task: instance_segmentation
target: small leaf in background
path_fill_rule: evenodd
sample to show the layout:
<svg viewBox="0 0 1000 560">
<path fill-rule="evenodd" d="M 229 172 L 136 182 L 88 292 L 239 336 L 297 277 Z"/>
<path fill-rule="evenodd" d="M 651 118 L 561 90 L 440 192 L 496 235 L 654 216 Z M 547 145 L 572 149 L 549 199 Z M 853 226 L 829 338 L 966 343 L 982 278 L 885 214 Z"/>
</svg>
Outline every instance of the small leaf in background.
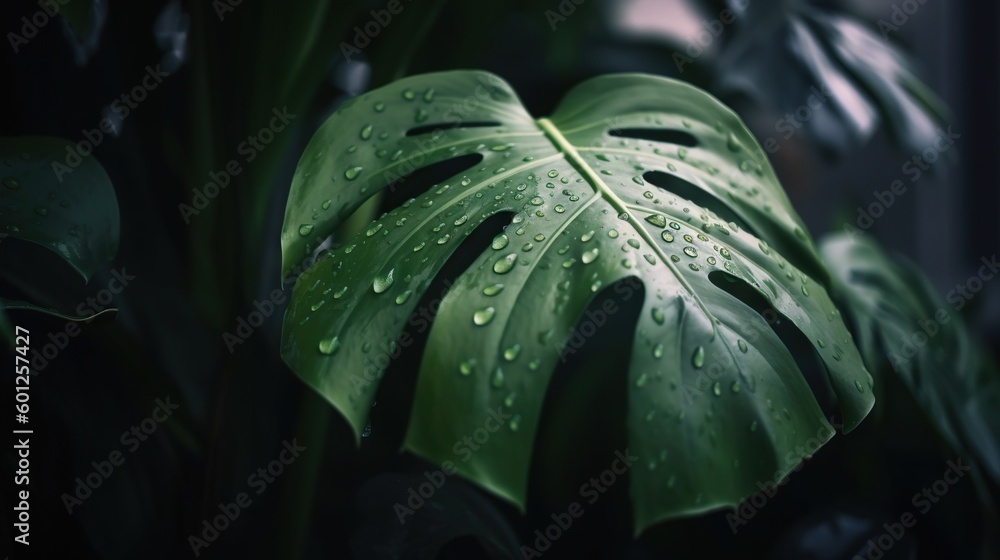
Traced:
<svg viewBox="0 0 1000 560">
<path fill-rule="evenodd" d="M 41 245 L 51 250 L 65 260 L 87 280 L 96 270 L 115 256 L 119 242 L 119 211 L 111 181 L 98 161 L 91 155 L 81 155 L 77 144 L 61 139 L 42 137 L 0 138 L 0 228 L 11 237 Z"/>
</svg>

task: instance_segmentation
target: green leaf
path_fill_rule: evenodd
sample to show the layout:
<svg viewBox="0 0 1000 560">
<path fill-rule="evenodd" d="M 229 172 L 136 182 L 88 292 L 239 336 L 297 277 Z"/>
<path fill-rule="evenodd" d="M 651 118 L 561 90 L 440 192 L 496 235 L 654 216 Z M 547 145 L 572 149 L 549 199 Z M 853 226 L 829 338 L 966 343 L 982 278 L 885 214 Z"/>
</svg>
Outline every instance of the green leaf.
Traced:
<svg viewBox="0 0 1000 560">
<path fill-rule="evenodd" d="M 995 483 L 1000 483 L 1000 406 L 1000 376 L 984 349 L 974 341 L 952 302 L 945 302 L 922 272 L 910 263 L 889 256 L 874 242 L 865 237 L 838 234 L 824 239 L 820 250 L 831 268 L 837 297 L 854 327 L 855 337 L 867 366 L 876 376 L 895 375 L 901 380 L 951 447 L 983 467 Z"/>
<path fill-rule="evenodd" d="M 880 37 L 859 21 L 826 8 L 817 7 L 806 0 L 793 0 L 776 5 L 763 2 L 749 4 L 742 12 L 739 30 L 726 50 L 718 70 L 719 87 L 727 92 L 738 91 L 747 93 L 779 114 L 794 113 L 803 106 L 810 111 L 791 123 L 780 119 L 776 125 L 802 127 L 829 152 L 839 154 L 863 145 L 876 131 L 881 121 L 900 147 L 918 153 L 931 146 L 945 123 L 948 108 L 917 76 L 911 59 L 885 37 Z"/>
<path fill-rule="evenodd" d="M 545 392 L 562 347 L 596 292 L 631 277 L 644 283 L 646 296 L 627 359 L 629 453 L 641 459 L 630 475 L 637 532 L 659 520 L 739 503 L 763 482 L 788 473 L 801 460 L 795 453 L 811 440 L 818 446 L 833 432 L 791 354 L 758 313 L 709 279 L 709 273 L 747 284 L 804 333 L 827 368 L 830 386 L 837 395 L 847 431 L 858 425 L 872 406 L 871 379 L 822 285 L 826 277 L 823 265 L 759 146 L 735 114 L 709 95 L 681 82 L 645 75 L 613 75 L 591 79 L 569 92 L 550 118 L 533 119 L 505 82 L 487 72 L 457 71 L 411 77 L 359 97 L 330 117 L 307 146 L 293 178 L 282 236 L 285 273 L 359 206 L 408 171 L 467 154 L 480 154 L 482 161 L 393 210 L 299 278 L 283 326 L 283 357 L 293 370 L 335 406 L 359 434 L 364 428 L 383 363 L 366 350 L 393 345 L 430 283 L 463 238 L 492 215 L 514 214 L 509 226 L 450 287 L 434 319 L 420 372 L 406 447 L 433 461 L 456 460 L 453 444 L 476 431 L 499 406 L 512 420 L 466 461 L 455 462 L 459 473 L 523 508 L 532 448 Z M 629 139 L 611 133 L 633 128 L 660 140 Z M 649 184 L 667 178 L 684 197 Z"/>
<path fill-rule="evenodd" d="M 53 251 L 69 263 L 87 280 L 102 265 L 113 258 L 117 251 L 119 239 L 119 211 L 112 184 L 100 163 L 92 156 L 73 159 L 67 155 L 76 147 L 66 140 L 44 137 L 0 138 L 0 230 L 15 238 L 41 245 Z M 75 167 L 70 167 L 66 161 L 80 161 Z"/>
</svg>

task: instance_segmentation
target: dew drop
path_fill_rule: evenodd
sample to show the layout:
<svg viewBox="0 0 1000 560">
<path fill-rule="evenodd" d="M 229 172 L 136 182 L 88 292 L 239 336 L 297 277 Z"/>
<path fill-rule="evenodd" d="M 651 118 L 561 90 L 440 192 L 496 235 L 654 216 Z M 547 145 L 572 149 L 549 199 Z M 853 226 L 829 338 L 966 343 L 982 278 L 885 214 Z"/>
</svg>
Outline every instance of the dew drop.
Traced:
<svg viewBox="0 0 1000 560">
<path fill-rule="evenodd" d="M 313 231 L 314 227 L 312 224 L 303 224 L 299 227 L 298 232 L 300 236 L 305 237 L 309 235 Z"/>
<path fill-rule="evenodd" d="M 692 257 L 692 258 L 697 257 L 697 250 L 692 247 L 684 247 L 683 251 L 687 256 Z"/>
<path fill-rule="evenodd" d="M 656 324 L 660 325 L 664 324 L 665 320 L 665 316 L 662 310 L 654 306 L 651 310 L 651 315 Z"/>
<path fill-rule="evenodd" d="M 664 344 L 656 344 L 653 349 L 653 357 L 658 359 L 663 357 L 664 353 Z"/>
<path fill-rule="evenodd" d="M 732 132 L 730 132 L 727 139 L 727 145 L 728 149 L 734 152 L 738 152 L 742 149 L 738 139 L 736 137 Z"/>
<path fill-rule="evenodd" d="M 503 387 L 505 381 L 505 377 L 503 372 L 501 368 L 497 367 L 493 373 L 491 377 L 491 385 L 495 388 L 499 388 Z"/>
<path fill-rule="evenodd" d="M 702 346 L 698 346 L 695 350 L 692 358 L 692 362 L 695 368 L 700 368 L 704 365 L 705 355 L 705 351 Z"/>
<path fill-rule="evenodd" d="M 510 420 L 508 424 L 509 429 L 513 432 L 517 432 L 519 428 L 521 417 L 519 414 L 513 416 Z"/>
<path fill-rule="evenodd" d="M 339 338 L 336 336 L 328 339 L 324 339 L 319 342 L 318 347 L 320 353 L 326 355 L 333 355 L 339 350 L 340 346 Z"/>
<path fill-rule="evenodd" d="M 657 227 L 662 228 L 666 227 L 666 221 L 663 215 L 656 214 L 646 216 L 645 220 L 649 223 Z"/>
<path fill-rule="evenodd" d="M 487 307 L 476 311 L 473 315 L 473 320 L 476 325 L 482 326 L 488 324 L 493 318 L 495 314 L 495 307 Z"/>
<path fill-rule="evenodd" d="M 518 356 L 521 350 L 520 344 L 515 344 L 504 351 L 503 356 L 506 361 L 510 362 L 515 360 Z"/>
<path fill-rule="evenodd" d="M 469 376 L 475 371 L 476 361 L 475 359 L 471 359 L 463 361 L 459 365 L 459 373 L 464 376 Z"/>
<path fill-rule="evenodd" d="M 486 287 L 483 290 L 483 294 L 487 296 L 495 296 L 502 292 L 504 288 L 504 284 L 497 283 Z"/>
<path fill-rule="evenodd" d="M 494 263 L 493 268 L 494 272 L 498 274 L 505 274 L 512 270 L 517 260 L 517 253 L 511 253 Z"/>
<path fill-rule="evenodd" d="M 406 290 L 399 294 L 395 299 L 396 304 L 401 305 L 405 303 L 409 299 L 412 294 L 412 290 Z"/>
<path fill-rule="evenodd" d="M 746 343 L 742 340 L 738 340 L 738 347 L 740 351 L 744 353 L 748 352 L 748 347 Z"/>
<path fill-rule="evenodd" d="M 388 273 L 376 275 L 376 276 L 373 282 L 373 288 L 376 293 L 383 293 L 394 283 L 394 269 L 390 269 Z"/>
<path fill-rule="evenodd" d="M 358 166 L 347 169 L 344 174 L 345 178 L 349 180 L 353 180 L 357 178 L 360 173 L 363 169 L 361 166 Z"/>
<path fill-rule="evenodd" d="M 599 250 L 596 246 L 594 248 L 584 252 L 581 256 L 581 261 L 585 264 L 589 264 L 593 262 L 598 258 Z"/>
<path fill-rule="evenodd" d="M 365 140 L 369 140 L 371 137 L 373 128 L 371 124 L 368 124 L 361 129 L 360 134 L 361 139 Z"/>
</svg>

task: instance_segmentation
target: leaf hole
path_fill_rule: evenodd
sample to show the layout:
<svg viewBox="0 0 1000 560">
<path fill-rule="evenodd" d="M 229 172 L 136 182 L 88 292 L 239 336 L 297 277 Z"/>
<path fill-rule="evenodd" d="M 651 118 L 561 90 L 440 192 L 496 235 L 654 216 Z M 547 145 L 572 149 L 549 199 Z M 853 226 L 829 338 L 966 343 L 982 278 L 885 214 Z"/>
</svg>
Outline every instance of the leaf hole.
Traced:
<svg viewBox="0 0 1000 560">
<path fill-rule="evenodd" d="M 385 194 L 382 203 L 383 211 L 388 211 L 402 206 L 404 202 L 412 198 L 417 198 L 436 185 L 461 173 L 473 167 L 483 160 L 483 155 L 476 153 L 472 153 L 433 163 L 415 170 L 396 179 L 384 190 Z"/>
<path fill-rule="evenodd" d="M 649 171 L 643 174 L 643 178 L 646 182 L 689 201 L 694 205 L 707 209 L 726 222 L 736 223 L 740 228 L 756 236 L 760 237 L 752 228 L 748 226 L 742 218 L 725 203 L 703 189 L 678 176 L 669 173 L 658 171 Z"/>
<path fill-rule="evenodd" d="M 825 417 L 829 418 L 838 413 L 832 398 L 833 392 L 828 380 L 826 367 L 807 336 L 786 316 L 774 308 L 763 295 L 742 279 L 723 271 L 714 271 L 709 274 L 709 280 L 717 287 L 759 314 L 789 352 L 808 383 L 822 410 Z"/>
<path fill-rule="evenodd" d="M 695 136 L 687 132 L 679 130 L 651 128 L 626 128 L 624 129 L 613 129 L 608 132 L 609 136 L 623 137 L 675 144 L 690 147 L 696 147 L 699 143 Z"/>
<path fill-rule="evenodd" d="M 502 124 L 496 121 L 459 121 L 461 122 L 436 123 L 415 127 L 408 130 L 405 136 L 411 137 L 438 131 L 449 130 L 459 128 L 496 127 Z"/>
</svg>

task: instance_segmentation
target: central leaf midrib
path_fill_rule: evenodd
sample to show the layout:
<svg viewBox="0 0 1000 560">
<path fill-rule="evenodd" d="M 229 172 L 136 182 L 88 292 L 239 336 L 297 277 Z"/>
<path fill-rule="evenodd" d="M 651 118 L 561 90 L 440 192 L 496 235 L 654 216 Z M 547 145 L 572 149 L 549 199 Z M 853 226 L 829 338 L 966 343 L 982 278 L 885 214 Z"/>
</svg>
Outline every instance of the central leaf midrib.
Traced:
<svg viewBox="0 0 1000 560">
<path fill-rule="evenodd" d="M 628 210 L 628 205 L 620 198 L 614 192 L 599 176 L 597 172 L 584 160 L 577 150 L 548 118 L 540 118 L 535 121 L 538 125 L 570 164 L 588 180 L 598 194 L 615 208 L 619 216 L 623 214 L 627 216 L 626 220 L 646 242 L 674 275 L 683 287 L 708 317 L 713 317 L 706 305 L 686 279 L 673 264 L 645 228 L 635 218 Z M 716 327 L 713 320 L 713 332 Z"/>
</svg>

